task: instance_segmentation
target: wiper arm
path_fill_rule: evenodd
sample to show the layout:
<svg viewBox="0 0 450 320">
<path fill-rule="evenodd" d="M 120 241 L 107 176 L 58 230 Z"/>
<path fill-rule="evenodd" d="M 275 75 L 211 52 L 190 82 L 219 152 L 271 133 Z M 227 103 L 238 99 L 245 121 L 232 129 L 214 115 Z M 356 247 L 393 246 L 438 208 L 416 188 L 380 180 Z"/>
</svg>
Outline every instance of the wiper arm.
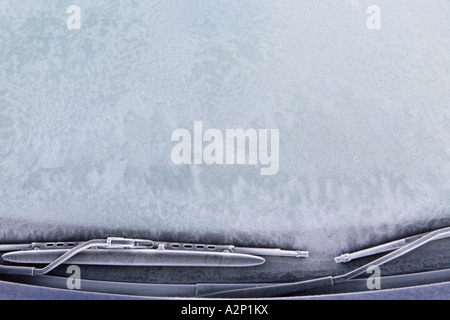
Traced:
<svg viewBox="0 0 450 320">
<path fill-rule="evenodd" d="M 335 263 L 346 263 L 351 261 L 357 259 L 374 255 L 387 252 L 393 251 L 403 247 L 430 234 L 430 233 L 426 233 L 409 237 L 402 239 L 390 242 L 355 252 L 343 254 L 335 258 Z M 434 238 L 434 241 L 438 240 L 446 237 L 444 233 L 441 237 Z"/>
<path fill-rule="evenodd" d="M 0 245 L 0 252 L 8 252 L 2 255 L 3 260 L 10 263 L 29 264 L 49 264 L 43 268 L 0 265 L 0 274 L 37 275 L 44 275 L 63 264 L 96 265 L 136 266 L 168 266 L 191 267 L 247 267 L 260 265 L 266 262 L 262 256 L 273 256 L 297 258 L 306 258 L 310 254 L 306 251 L 259 248 L 252 248 L 236 247 L 232 245 L 217 245 L 187 244 L 160 242 L 149 240 L 142 240 L 118 238 L 109 238 L 105 240 L 92 240 L 80 243 L 36 243 L 21 245 Z"/>
<path fill-rule="evenodd" d="M 264 284 L 252 286 L 248 288 L 224 291 L 217 292 L 203 295 L 203 297 L 218 298 L 255 298 L 287 296 L 293 294 L 303 291 L 332 286 L 336 284 L 350 280 L 366 272 L 369 267 L 379 266 L 396 259 L 428 243 L 433 241 L 450 237 L 450 227 L 448 227 L 428 233 L 392 252 L 374 261 L 340 276 L 330 276 L 311 280 L 281 284 L 271 285 Z"/>
<path fill-rule="evenodd" d="M 369 267 L 380 266 L 398 258 L 428 243 L 436 240 L 450 237 L 450 227 L 446 227 L 420 236 L 413 241 L 411 237 L 407 244 L 392 252 L 372 262 L 342 275 L 324 277 L 310 280 L 280 284 L 270 284 L 266 283 L 252 284 L 197 284 L 192 286 L 182 285 L 170 285 L 170 290 L 174 290 L 174 288 L 189 289 L 192 294 L 197 297 L 220 298 L 266 298 L 286 296 L 313 289 L 324 288 L 353 279 L 367 271 Z M 9 266 L 0 266 L 0 273 L 7 273 L 25 275 L 35 275 L 39 273 L 31 272 L 29 267 Z M 292 256 L 295 251 L 287 251 L 276 249 L 266 252 L 275 254 L 281 252 L 282 256 Z M 29 277 L 46 282 L 45 277 Z M 0 251 L 6 247 L 0 245 Z M 8 270 L 8 268 L 17 268 L 14 270 Z M 27 247 L 24 252 L 31 247 Z M 301 257 L 300 252 L 297 257 Z M 262 250 L 257 248 L 254 250 Z M 45 272 L 41 268 L 41 272 Z M 92 252 L 97 252 L 96 249 Z M 45 268 L 50 268 L 50 265 Z M 220 246 L 221 250 L 223 246 Z M 26 268 L 21 270 L 20 268 Z"/>
<path fill-rule="evenodd" d="M 43 275 L 51 271 L 71 258 L 84 250 L 97 246 L 104 246 L 113 245 L 113 241 L 109 240 L 93 240 L 85 242 L 66 252 L 43 268 L 28 267 L 10 266 L 0 266 L 0 273 L 7 274 L 30 275 Z M 10 245 L 4 245 L 0 246 L 0 250 L 4 250 L 11 249 L 16 250 L 20 248 L 24 248 L 28 252 L 39 252 L 32 250 L 34 247 L 33 243 L 30 245 Z M 8 258 L 4 256 L 8 254 L 4 254 L 2 257 L 6 262 Z M 25 252 L 24 250 L 19 252 Z"/>
</svg>

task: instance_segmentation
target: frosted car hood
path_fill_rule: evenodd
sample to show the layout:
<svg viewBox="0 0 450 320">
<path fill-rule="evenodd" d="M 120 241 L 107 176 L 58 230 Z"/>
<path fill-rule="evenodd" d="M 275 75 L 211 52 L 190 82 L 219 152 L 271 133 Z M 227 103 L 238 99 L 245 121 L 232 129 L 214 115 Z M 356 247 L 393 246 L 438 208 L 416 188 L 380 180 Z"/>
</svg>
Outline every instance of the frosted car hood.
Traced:
<svg viewBox="0 0 450 320">
<path fill-rule="evenodd" d="M 1 1 L 0 10 L 0 241 L 75 239 L 114 235 L 160 237 L 171 240 L 235 243 L 329 251 L 351 250 L 409 233 L 450 224 L 450 40 L 450 4 L 445 0 L 396 2 L 378 1 L 383 13 L 381 30 L 370 30 L 366 27 L 368 1 L 158 1 L 131 4 L 127 1 L 78 1 L 81 9 L 81 30 L 68 30 L 66 4 L 37 1 Z M 203 129 L 279 129 L 279 171 L 273 176 L 261 176 L 259 165 L 175 165 L 170 156 L 176 143 L 170 139 L 175 130 L 182 128 L 193 134 L 195 121 L 202 121 Z"/>
</svg>

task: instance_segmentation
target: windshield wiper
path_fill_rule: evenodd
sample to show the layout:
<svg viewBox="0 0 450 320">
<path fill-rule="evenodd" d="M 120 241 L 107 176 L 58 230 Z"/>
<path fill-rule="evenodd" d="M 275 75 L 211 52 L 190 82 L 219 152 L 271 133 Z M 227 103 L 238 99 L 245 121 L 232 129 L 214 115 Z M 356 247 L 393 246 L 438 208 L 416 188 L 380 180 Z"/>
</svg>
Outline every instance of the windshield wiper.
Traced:
<svg viewBox="0 0 450 320">
<path fill-rule="evenodd" d="M 408 253 L 430 242 L 450 237 L 450 226 L 422 235 L 415 240 L 408 243 L 396 250 L 380 258 L 353 270 L 345 274 L 337 276 L 330 276 L 304 281 L 272 285 L 262 284 L 240 289 L 221 291 L 203 295 L 203 297 L 218 298 L 264 298 L 286 296 L 308 290 L 329 287 L 339 283 L 348 281 L 367 272 L 368 268 L 376 266 L 379 267 Z"/>
<path fill-rule="evenodd" d="M 346 253 L 334 258 L 336 263 L 347 263 L 353 260 L 378 254 L 393 251 L 403 247 L 410 243 L 411 243 L 424 237 L 431 233 L 426 233 L 417 235 L 390 242 L 358 251 L 350 253 Z M 444 232 L 440 237 L 435 238 L 434 241 L 437 240 L 442 239 L 447 237 Z"/>
<path fill-rule="evenodd" d="M 213 245 L 159 242 L 150 240 L 145 240 L 118 238 L 112 238 L 101 240 L 92 240 L 80 243 L 70 242 L 20 244 L 22 245 L 0 245 L 0 252 L 6 252 L 1 256 L 4 261 L 14 264 L 49 264 L 43 268 L 30 267 L 26 266 L 0 265 L 0 274 L 33 275 L 45 275 L 62 264 L 131 266 L 167 266 L 190 267 L 248 267 L 260 265 L 266 262 L 263 256 L 272 256 L 298 258 L 306 258 L 310 254 L 306 251 L 259 248 L 236 247 L 232 245 Z"/>
<path fill-rule="evenodd" d="M 139 284 L 86 281 L 94 290 L 115 290 L 122 285 L 129 293 L 145 291 L 147 288 L 156 292 L 178 292 L 176 296 L 180 296 L 180 292 L 186 292 L 195 297 L 220 298 L 267 298 L 287 296 L 309 290 L 330 287 L 353 279 L 367 272 L 370 267 L 381 266 L 433 241 L 450 237 L 450 226 L 419 236 L 415 240 L 409 239 L 406 244 L 394 251 L 382 257 L 342 275 L 325 277 L 304 281 L 277 284 L 259 283 L 254 284 L 236 283 L 221 284 L 217 283 L 200 283 L 193 285 L 176 284 L 172 285 L 156 284 Z M 34 276 L 27 279 L 36 279 L 35 283 L 47 284 L 59 281 L 57 276 L 55 279 L 38 276 L 54 269 L 59 265 L 70 261 L 69 259 L 79 254 L 83 254 L 92 250 L 90 253 L 97 253 L 109 243 L 112 248 L 116 247 L 125 252 L 124 248 L 128 248 L 134 252 L 133 248 L 150 247 L 150 242 L 143 246 L 138 240 L 115 238 L 110 238 L 106 240 L 94 240 L 83 243 L 68 251 L 43 269 L 38 269 L 29 267 L 11 266 L 0 265 L 0 273 Z M 239 254 L 235 251 L 244 251 L 246 255 L 253 250 L 259 254 L 296 257 L 308 256 L 306 252 L 298 251 L 286 251 L 278 249 L 238 248 L 230 246 L 217 246 L 216 250 L 222 250 L 227 247 L 233 252 L 218 251 L 219 254 Z M 21 250 L 15 254 L 30 251 L 33 245 L 5 246 L 0 246 L 0 251 Z M 6 258 L 13 257 L 12 253 L 8 253 L 2 256 Z M 86 246 L 96 248 L 87 250 Z M 127 265 L 126 261 L 119 265 Z M 183 265 L 179 260 L 177 265 Z M 52 244 L 53 247 L 59 244 Z"/>
</svg>

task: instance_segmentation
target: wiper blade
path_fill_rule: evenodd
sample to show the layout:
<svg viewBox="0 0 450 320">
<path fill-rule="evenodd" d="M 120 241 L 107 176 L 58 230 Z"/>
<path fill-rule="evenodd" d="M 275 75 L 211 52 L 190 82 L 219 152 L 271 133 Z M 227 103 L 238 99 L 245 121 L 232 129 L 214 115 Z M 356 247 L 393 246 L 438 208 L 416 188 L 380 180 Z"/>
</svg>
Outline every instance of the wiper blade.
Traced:
<svg viewBox="0 0 450 320">
<path fill-rule="evenodd" d="M 433 241 L 450 237 L 450 226 L 422 235 L 414 240 L 410 237 L 408 243 L 400 248 L 376 260 L 362 266 L 342 275 L 325 277 L 304 281 L 276 284 L 261 283 L 247 284 L 243 283 L 219 284 L 210 283 L 191 285 L 151 285 L 153 289 L 157 290 L 164 288 L 172 292 L 179 290 L 188 290 L 192 296 L 198 297 L 217 298 L 269 298 L 287 296 L 309 290 L 329 287 L 351 280 L 360 275 L 366 273 L 369 267 L 380 266 L 398 258 L 428 243 Z M 44 273 L 62 263 L 60 259 L 68 258 L 71 252 L 77 255 L 72 251 L 81 246 L 79 245 L 43 269 L 35 269 L 33 266 L 33 272 L 30 272 L 30 267 L 8 266 L 0 266 L 0 273 L 9 273 L 15 275 L 39 275 Z M 119 284 L 112 282 L 106 282 L 98 287 L 106 286 L 110 290 L 114 290 Z M 129 290 L 133 291 L 137 288 L 142 288 L 147 285 L 142 284 L 129 284 Z M 35 279 L 39 281 L 48 282 L 46 277 L 25 277 L 23 278 Z M 293 252 L 286 251 L 281 250 L 282 256 L 292 256 Z M 279 249 L 275 249 L 266 253 L 280 253 Z M 0 251 L 5 247 L 0 246 Z M 97 288 L 97 283 L 92 285 Z M 95 241 L 106 241 L 104 240 L 92 240 Z M 302 256 L 299 252 L 297 257 Z M 121 239 L 127 241 L 131 239 Z M 255 250 L 261 250 L 256 247 Z M 15 268 L 15 270 L 8 269 Z"/>
<path fill-rule="evenodd" d="M 236 247 L 232 245 L 217 245 L 187 244 L 160 242 L 149 240 L 142 240 L 118 238 L 109 238 L 105 240 L 92 240 L 80 243 L 69 242 L 51 243 L 33 243 L 29 245 L 0 245 L 0 252 L 8 252 L 1 255 L 4 261 L 15 264 L 49 264 L 43 268 L 0 265 L 0 273 L 7 274 L 32 275 L 44 275 L 63 264 L 133 266 L 168 266 L 191 267 L 244 267 L 257 266 L 266 262 L 262 256 L 273 256 L 297 258 L 306 258 L 310 254 L 306 251 L 288 250 L 261 248 Z"/>
<path fill-rule="evenodd" d="M 352 279 L 367 272 L 368 268 L 376 266 L 379 267 L 408 253 L 430 242 L 450 237 L 450 227 L 446 227 L 426 234 L 421 237 L 382 257 L 372 262 L 339 276 L 332 276 L 304 281 L 281 284 L 269 285 L 257 285 L 248 288 L 222 291 L 203 295 L 203 297 L 218 298 L 264 298 L 286 296 L 308 290 L 332 286 Z"/>
<path fill-rule="evenodd" d="M 418 240 L 430 234 L 430 233 L 426 233 L 405 238 L 376 246 L 372 247 L 362 250 L 350 253 L 346 253 L 334 258 L 336 263 L 347 263 L 354 260 L 382 253 L 390 252 L 403 247 L 410 243 Z M 446 238 L 445 233 L 441 237 L 434 238 L 434 241 L 441 239 Z"/>
</svg>

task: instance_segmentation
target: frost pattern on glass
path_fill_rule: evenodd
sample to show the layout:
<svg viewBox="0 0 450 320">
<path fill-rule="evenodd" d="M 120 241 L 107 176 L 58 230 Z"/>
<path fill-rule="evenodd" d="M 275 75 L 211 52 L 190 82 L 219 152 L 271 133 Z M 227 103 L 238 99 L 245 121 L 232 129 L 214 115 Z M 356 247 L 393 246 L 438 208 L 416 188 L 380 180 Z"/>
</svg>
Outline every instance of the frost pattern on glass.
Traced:
<svg viewBox="0 0 450 320">
<path fill-rule="evenodd" d="M 82 23 L 81 30 L 67 30 L 66 2 L 1 0 L 0 10 L 0 218 L 62 225 L 101 228 L 130 228 L 154 233 L 163 232 L 191 234 L 192 240 L 208 232 L 222 233 L 226 237 L 239 232 L 250 234 L 260 241 L 268 234 L 277 234 L 270 241 L 289 238 L 302 239 L 302 232 L 327 228 L 353 228 L 408 224 L 450 217 L 450 3 L 444 0 L 422 1 L 376 1 L 383 11 L 382 30 L 368 30 L 366 25 L 368 1 L 229 0 L 79 1 Z M 280 129 L 280 172 L 274 177 L 261 177 L 257 168 L 250 166 L 176 166 L 171 161 L 171 133 L 178 128 L 192 129 L 195 120 L 203 121 L 204 128 L 269 128 Z"/>
</svg>

